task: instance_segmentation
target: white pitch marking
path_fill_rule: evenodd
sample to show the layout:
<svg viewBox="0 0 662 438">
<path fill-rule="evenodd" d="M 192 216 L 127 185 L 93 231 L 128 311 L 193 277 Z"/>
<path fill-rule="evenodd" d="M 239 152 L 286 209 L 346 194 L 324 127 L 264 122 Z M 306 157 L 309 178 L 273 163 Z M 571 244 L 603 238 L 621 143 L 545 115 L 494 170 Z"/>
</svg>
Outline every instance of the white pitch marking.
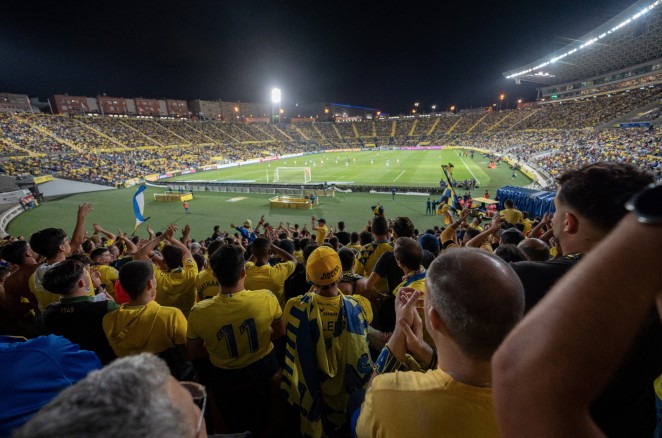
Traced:
<svg viewBox="0 0 662 438">
<path fill-rule="evenodd" d="M 403 170 L 393 181 L 394 182 L 398 180 L 406 171 L 407 170 Z"/>
<path fill-rule="evenodd" d="M 456 154 L 460 159 L 464 165 L 465 167 L 471 174 L 476 181 L 477 184 L 480 184 L 480 181 L 470 169 L 460 155 L 456 153 Z"/>
</svg>

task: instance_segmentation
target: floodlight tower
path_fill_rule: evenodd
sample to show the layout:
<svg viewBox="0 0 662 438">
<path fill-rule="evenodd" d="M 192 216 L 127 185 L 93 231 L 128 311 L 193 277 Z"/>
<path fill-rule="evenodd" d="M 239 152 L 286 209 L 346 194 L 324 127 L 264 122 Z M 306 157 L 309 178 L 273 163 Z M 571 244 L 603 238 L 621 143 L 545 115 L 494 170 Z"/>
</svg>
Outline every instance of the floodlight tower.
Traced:
<svg viewBox="0 0 662 438">
<path fill-rule="evenodd" d="M 273 88 L 271 92 L 272 104 L 272 123 L 275 123 L 275 107 L 277 104 L 280 108 L 281 96 L 281 90 L 278 88 Z M 279 122 L 280 120 L 280 114 L 279 116 Z"/>
</svg>

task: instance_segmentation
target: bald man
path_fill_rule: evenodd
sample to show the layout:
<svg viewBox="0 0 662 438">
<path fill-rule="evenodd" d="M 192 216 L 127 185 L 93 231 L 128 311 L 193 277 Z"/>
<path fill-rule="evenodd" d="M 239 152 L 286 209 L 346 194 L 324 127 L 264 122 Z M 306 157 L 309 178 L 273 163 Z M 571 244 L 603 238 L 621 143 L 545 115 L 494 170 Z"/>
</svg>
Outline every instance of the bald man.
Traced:
<svg viewBox="0 0 662 438">
<path fill-rule="evenodd" d="M 410 436 L 414 433 L 418 436 L 499 437 L 492 401 L 490 360 L 494 352 L 508 333 L 522 317 L 524 309 L 524 291 L 521 283 L 510 266 L 492 254 L 479 249 L 463 248 L 445 251 L 430 265 L 426 279 L 426 294 L 410 289 L 401 289 L 396 300 L 397 324 L 392 336 L 376 361 L 374 378 L 362 406 L 356 429 L 359 437 L 387 437 Z M 416 310 L 419 299 L 424 296 L 425 327 L 434 341 L 435 351 L 424 340 L 421 320 Z"/>
<path fill-rule="evenodd" d="M 540 239 L 536 238 L 528 238 L 523 240 L 517 244 L 518 248 L 522 250 L 529 261 L 536 261 L 541 262 L 549 260 L 550 256 L 550 251 L 549 247 L 545 242 Z"/>
</svg>

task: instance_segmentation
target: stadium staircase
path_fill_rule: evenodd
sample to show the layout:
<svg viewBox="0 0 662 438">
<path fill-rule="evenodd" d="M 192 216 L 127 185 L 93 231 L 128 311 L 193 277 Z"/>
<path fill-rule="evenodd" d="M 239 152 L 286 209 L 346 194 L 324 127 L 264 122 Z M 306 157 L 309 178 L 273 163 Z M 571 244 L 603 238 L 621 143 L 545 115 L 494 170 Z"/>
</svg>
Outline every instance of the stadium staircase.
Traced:
<svg viewBox="0 0 662 438">
<path fill-rule="evenodd" d="M 467 134 L 472 132 L 480 123 L 490 115 L 490 113 L 487 113 L 482 117 L 473 125 L 466 131 Z"/>
<path fill-rule="evenodd" d="M 393 140 L 394 137 L 395 139 L 396 133 L 397 124 L 395 120 L 392 123 L 391 132 L 390 136 Z"/>
<path fill-rule="evenodd" d="M 336 125 L 337 124 L 332 124 L 332 127 L 336 133 L 337 137 L 342 140 L 343 138 L 341 134 Z"/>
<path fill-rule="evenodd" d="M 301 136 L 304 140 L 309 141 L 310 139 L 297 127 L 293 124 L 292 124 L 291 128 Z M 285 132 L 275 125 L 274 128 L 286 137 L 292 141 L 296 141 L 295 140 Z"/>
<path fill-rule="evenodd" d="M 265 135 L 270 138 L 270 140 L 266 140 L 267 142 L 274 141 L 278 141 L 273 135 L 260 127 L 257 123 L 254 127 L 257 131 L 261 132 Z M 289 138 L 290 140 L 292 139 L 288 136 L 285 137 Z"/>
<path fill-rule="evenodd" d="M 124 121 L 119 121 L 120 124 L 129 129 L 148 139 L 152 144 L 154 146 L 166 146 L 161 143 L 153 138 L 145 134 L 141 131 L 139 129 L 135 128 L 129 124 L 122 122 Z"/>
<path fill-rule="evenodd" d="M 114 138 L 108 135 L 93 127 L 86 124 L 82 121 L 76 118 L 74 120 L 86 129 L 87 129 L 93 132 L 99 136 L 104 138 L 116 145 L 120 148 L 123 149 L 128 149 L 127 145 L 125 145 L 121 143 Z"/>
<path fill-rule="evenodd" d="M 32 123 L 27 119 L 20 119 L 24 122 L 43 134 L 53 139 L 57 142 L 65 145 L 78 152 L 82 153 L 83 149 L 71 142 L 60 137 L 59 137 L 47 129 L 42 127 L 37 124 Z"/>
<path fill-rule="evenodd" d="M 531 111 L 531 113 L 511 126 L 507 129 L 512 130 L 517 126 L 538 112 L 541 111 L 541 108 L 537 108 L 533 111 Z"/>
<path fill-rule="evenodd" d="M 221 135 L 228 137 L 233 141 L 239 143 L 240 143 L 239 140 L 234 137 L 214 124 L 209 125 L 214 129 L 218 131 Z"/>
<path fill-rule="evenodd" d="M 0 143 L 1 142 L 15 149 L 25 152 L 29 156 L 35 156 L 39 155 L 35 153 L 34 152 L 15 144 L 10 140 L 6 138 L 2 139 L 0 139 Z"/>
<path fill-rule="evenodd" d="M 177 133 L 169 129 L 165 126 L 159 123 L 155 122 L 153 123 L 155 123 L 159 126 L 164 129 L 169 133 L 183 141 L 182 145 L 192 146 L 190 145 L 194 144 L 189 140 L 186 139 Z"/>
<path fill-rule="evenodd" d="M 412 126 L 408 134 L 408 137 L 412 137 L 413 136 L 418 123 L 418 119 L 416 119 L 412 125 Z"/>
<path fill-rule="evenodd" d="M 377 133 L 376 124 L 373 120 L 372 125 L 372 137 L 377 137 Z"/>
<path fill-rule="evenodd" d="M 203 132 L 195 128 L 195 124 L 194 123 L 190 123 L 189 125 L 188 123 L 189 128 L 193 130 L 199 134 L 200 135 L 209 140 L 210 144 L 214 144 L 218 141 L 214 139 Z"/>
<path fill-rule="evenodd" d="M 506 115 L 500 119 L 495 123 L 488 127 L 485 131 L 486 132 L 490 132 L 492 131 L 505 120 L 507 119 L 515 113 L 514 109 L 513 111 L 508 111 Z"/>
<path fill-rule="evenodd" d="M 359 139 L 360 137 L 358 131 L 358 129 L 357 129 L 355 124 L 353 122 L 352 125 L 351 124 L 355 137 L 355 138 Z"/>
<path fill-rule="evenodd" d="M 447 134 L 449 134 L 453 132 L 453 131 L 459 123 L 463 116 L 460 116 L 456 122 L 450 127 L 446 133 Z"/>
<path fill-rule="evenodd" d="M 607 122 L 599 126 L 599 129 L 605 129 L 614 127 L 618 127 L 620 123 L 630 123 L 640 121 L 644 121 L 649 122 L 653 125 L 659 126 L 662 125 L 662 119 L 659 117 L 649 120 L 648 119 L 644 120 L 646 114 L 656 110 L 662 108 L 662 99 L 657 101 L 640 107 L 622 116 Z"/>
<path fill-rule="evenodd" d="M 426 135 L 429 136 L 430 136 L 433 134 L 440 122 L 441 118 L 438 117 L 433 124 L 429 130 Z"/>
<path fill-rule="evenodd" d="M 321 137 L 319 138 L 326 140 L 326 139 L 322 133 L 313 122 L 312 126 L 313 130 Z"/>
</svg>

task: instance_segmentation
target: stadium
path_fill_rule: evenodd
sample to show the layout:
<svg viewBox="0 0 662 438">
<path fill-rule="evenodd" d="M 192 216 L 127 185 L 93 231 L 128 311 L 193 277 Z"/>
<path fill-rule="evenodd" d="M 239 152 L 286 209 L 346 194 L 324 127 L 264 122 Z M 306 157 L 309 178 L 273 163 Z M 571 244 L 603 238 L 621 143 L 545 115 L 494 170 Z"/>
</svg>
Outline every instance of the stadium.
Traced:
<svg viewBox="0 0 662 438">
<path fill-rule="evenodd" d="M 281 104 L 280 90 L 274 90 L 272 102 L 163 99 L 53 94 L 46 102 L 25 94 L 0 93 L 0 226 L 5 243 L 29 239 L 35 232 L 53 226 L 72 232 L 80 221 L 79 207 L 87 203 L 93 205 L 85 223 L 85 238 L 110 247 L 123 232 L 142 246 L 154 235 L 151 230 L 167 234 L 169 224 L 190 225 L 191 233 L 185 240 L 207 249 L 211 232 L 241 244 L 244 220 L 277 240 L 291 238 L 315 242 L 309 233 L 323 217 L 332 234 L 343 221 L 346 231 L 369 235 L 361 244 L 370 244 L 371 221 L 381 213 L 388 218 L 409 217 L 417 229 L 414 237 L 432 234 L 438 249 L 445 246 L 442 235 L 457 220 L 461 231 L 453 240 L 461 239 L 470 228 L 488 230 L 495 212 L 508 209 L 507 198 L 530 219 L 519 231 L 527 235 L 533 229 L 558 258 L 568 255 L 554 239 L 548 216 L 554 214 L 558 177 L 571 170 L 597 162 L 624 163 L 647 174 L 659 185 L 662 173 L 662 1 L 641 0 L 553 53 L 538 53 L 539 59 L 523 59 L 501 75 L 508 83 L 536 85 L 538 97 L 533 101 L 518 101 L 514 109 L 503 105 L 504 95 L 493 105 L 477 108 L 455 108 L 384 115 L 379 109 L 337 103 Z M 464 223 L 463 207 L 479 220 L 476 226 Z M 116 251 L 129 254 L 126 243 Z"/>
</svg>

